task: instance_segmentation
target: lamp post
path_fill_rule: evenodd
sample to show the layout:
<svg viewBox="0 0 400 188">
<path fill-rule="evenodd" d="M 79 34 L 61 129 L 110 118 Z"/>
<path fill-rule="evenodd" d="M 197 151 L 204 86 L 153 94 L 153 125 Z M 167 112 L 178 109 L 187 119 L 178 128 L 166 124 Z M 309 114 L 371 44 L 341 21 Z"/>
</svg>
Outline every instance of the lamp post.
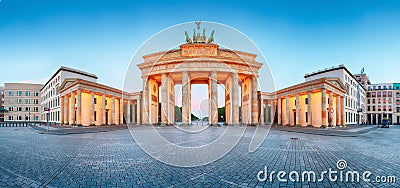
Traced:
<svg viewBox="0 0 400 188">
<path fill-rule="evenodd" d="M 50 108 L 46 108 L 45 111 L 47 111 L 47 119 L 46 117 L 47 121 L 47 132 L 49 132 L 49 126 L 50 126 L 49 122 Z"/>
</svg>

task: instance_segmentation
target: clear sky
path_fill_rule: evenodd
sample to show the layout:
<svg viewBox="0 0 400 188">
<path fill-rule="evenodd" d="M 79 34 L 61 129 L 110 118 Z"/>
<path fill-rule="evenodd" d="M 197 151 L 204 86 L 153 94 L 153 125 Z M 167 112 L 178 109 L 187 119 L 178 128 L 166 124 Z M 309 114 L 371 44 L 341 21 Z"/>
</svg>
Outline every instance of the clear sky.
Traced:
<svg viewBox="0 0 400 188">
<path fill-rule="evenodd" d="M 76 0 L 0 0 L 0 86 L 7 82 L 45 82 L 61 65 L 79 69 L 98 75 L 98 82 L 122 89 L 125 72 L 135 51 L 150 37 L 161 30 L 176 24 L 198 20 L 218 22 L 234 27 L 250 37 L 258 46 L 267 59 L 275 80 L 276 88 L 280 89 L 304 81 L 303 74 L 344 63 L 354 73 L 358 73 L 363 67 L 373 83 L 388 82 L 400 82 L 400 0 L 388 1 L 353 0 L 319 1 L 284 0 L 278 1 L 144 1 L 118 0 L 111 1 L 91 0 L 80 1 Z M 218 31 L 214 37 L 218 40 Z"/>
</svg>

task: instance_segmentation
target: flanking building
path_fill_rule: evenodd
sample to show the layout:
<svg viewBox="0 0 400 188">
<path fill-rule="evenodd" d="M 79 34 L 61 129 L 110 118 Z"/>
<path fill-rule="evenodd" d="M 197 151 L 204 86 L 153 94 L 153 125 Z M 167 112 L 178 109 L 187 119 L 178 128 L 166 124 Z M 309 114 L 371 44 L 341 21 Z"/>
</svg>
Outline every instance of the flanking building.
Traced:
<svg viewBox="0 0 400 188">
<path fill-rule="evenodd" d="M 260 92 L 261 102 L 261 111 L 261 124 L 269 124 L 269 120 L 273 124 L 291 126 L 304 126 L 323 127 L 345 125 L 345 105 L 344 105 L 346 90 L 344 85 L 339 78 L 321 78 L 313 80 L 307 81 L 303 83 L 292 86 L 279 90 L 272 94 Z M 265 104 L 272 108 L 265 108 Z"/>
<path fill-rule="evenodd" d="M 367 90 L 367 119 L 369 124 L 380 124 L 383 119 L 388 119 L 390 124 L 400 124 L 400 84 L 396 83 L 381 83 L 379 84 L 372 84 L 368 85 Z"/>
<path fill-rule="evenodd" d="M 338 78 L 345 86 L 346 90 L 345 99 L 344 97 L 345 103 L 344 102 L 345 110 L 345 124 L 362 124 L 366 123 L 366 92 L 362 84 L 358 82 L 351 72 L 343 65 L 339 65 L 338 67 L 327 68 L 323 70 L 320 70 L 316 72 L 313 72 L 304 76 L 306 82 L 309 81 L 322 78 Z"/>
<path fill-rule="evenodd" d="M 60 123 L 66 125 L 78 125 L 86 126 L 132 124 L 141 124 L 141 119 L 142 115 L 141 110 L 141 92 L 131 93 L 126 93 L 120 90 L 91 81 L 73 78 L 63 80 L 65 81 L 59 86 L 61 110 Z"/>
<path fill-rule="evenodd" d="M 4 87 L 2 86 L 0 86 L 0 109 L 4 109 Z M 4 113 L 0 112 L 0 122 L 4 122 Z"/>
<path fill-rule="evenodd" d="M 4 114 L 5 121 L 41 121 L 40 111 L 41 103 L 40 90 L 43 85 L 41 84 L 17 83 L 5 83 L 4 90 L 4 108 L 9 111 Z"/>
<path fill-rule="evenodd" d="M 93 82 L 97 82 L 97 76 L 93 74 L 78 70 L 66 67 L 61 66 L 51 77 L 43 86 L 40 90 L 41 95 L 42 99 L 41 106 L 41 119 L 44 121 L 54 123 L 60 123 L 61 117 L 60 115 L 61 111 L 61 103 L 60 99 L 59 88 L 63 81 L 68 78 L 77 78 Z"/>
<path fill-rule="evenodd" d="M 370 82 L 368 75 L 364 73 L 360 74 L 355 74 L 354 76 L 359 83 L 363 86 L 366 91 L 368 86 L 369 85 L 371 84 L 371 80 Z"/>
</svg>

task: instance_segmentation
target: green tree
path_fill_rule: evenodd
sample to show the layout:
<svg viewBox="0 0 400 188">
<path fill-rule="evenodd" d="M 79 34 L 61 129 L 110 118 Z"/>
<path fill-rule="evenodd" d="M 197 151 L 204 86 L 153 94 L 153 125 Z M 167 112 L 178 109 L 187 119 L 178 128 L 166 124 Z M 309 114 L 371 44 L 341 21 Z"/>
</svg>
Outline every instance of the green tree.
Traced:
<svg viewBox="0 0 400 188">
<path fill-rule="evenodd" d="M 220 107 L 222 108 L 218 108 L 218 121 L 220 122 L 224 122 L 225 120 L 225 107 Z"/>
</svg>

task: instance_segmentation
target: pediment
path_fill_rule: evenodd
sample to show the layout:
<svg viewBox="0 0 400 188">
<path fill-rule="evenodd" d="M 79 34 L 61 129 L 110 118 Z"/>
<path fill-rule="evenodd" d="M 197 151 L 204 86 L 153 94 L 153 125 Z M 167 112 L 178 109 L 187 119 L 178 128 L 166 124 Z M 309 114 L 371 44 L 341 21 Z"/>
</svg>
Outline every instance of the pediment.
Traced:
<svg viewBox="0 0 400 188">
<path fill-rule="evenodd" d="M 345 86 L 340 80 L 341 79 L 335 78 L 328 78 L 327 81 L 328 82 L 346 91 L 346 87 Z"/>
<path fill-rule="evenodd" d="M 58 91 L 60 91 L 64 89 L 65 88 L 67 88 L 74 83 L 77 79 L 65 79 L 58 89 Z"/>
</svg>

